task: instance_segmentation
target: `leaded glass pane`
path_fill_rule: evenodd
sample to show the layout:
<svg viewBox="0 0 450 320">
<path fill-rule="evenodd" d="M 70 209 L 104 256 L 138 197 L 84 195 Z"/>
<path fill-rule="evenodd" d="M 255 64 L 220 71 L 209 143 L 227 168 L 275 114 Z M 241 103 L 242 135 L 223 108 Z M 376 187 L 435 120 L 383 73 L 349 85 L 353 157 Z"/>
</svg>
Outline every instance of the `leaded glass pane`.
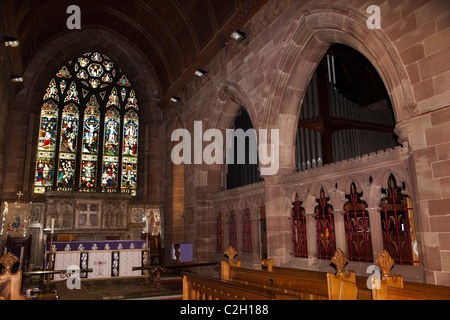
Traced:
<svg viewBox="0 0 450 320">
<path fill-rule="evenodd" d="M 62 118 L 61 128 L 60 147 L 60 152 L 66 152 L 75 153 L 77 148 L 78 126 L 78 120 L 79 118 L 78 109 L 74 104 L 69 104 L 63 109 Z"/>
<path fill-rule="evenodd" d="M 55 151 L 56 143 L 56 139 L 58 119 L 58 108 L 53 101 L 49 101 L 43 104 L 41 111 L 40 130 L 39 135 L 38 150 L 43 151 Z"/>
<path fill-rule="evenodd" d="M 119 151 L 118 144 L 119 146 L 120 115 L 116 109 L 109 109 L 105 116 L 104 145 L 103 151 L 104 155 L 117 156 L 119 155 Z"/>
</svg>

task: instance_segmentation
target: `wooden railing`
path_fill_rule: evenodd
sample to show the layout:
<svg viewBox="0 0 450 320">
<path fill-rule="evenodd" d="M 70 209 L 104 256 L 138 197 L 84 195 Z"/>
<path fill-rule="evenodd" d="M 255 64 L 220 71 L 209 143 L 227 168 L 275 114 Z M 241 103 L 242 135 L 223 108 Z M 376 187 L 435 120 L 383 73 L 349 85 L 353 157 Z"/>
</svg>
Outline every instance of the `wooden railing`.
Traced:
<svg viewBox="0 0 450 320">
<path fill-rule="evenodd" d="M 0 300 L 26 300 L 26 296 L 21 293 L 22 272 L 20 269 L 14 273 L 12 271 L 13 267 L 19 260 L 13 253 L 8 253 L 0 258 L 0 263 L 4 268 L 4 273 L 0 275 Z"/>
</svg>

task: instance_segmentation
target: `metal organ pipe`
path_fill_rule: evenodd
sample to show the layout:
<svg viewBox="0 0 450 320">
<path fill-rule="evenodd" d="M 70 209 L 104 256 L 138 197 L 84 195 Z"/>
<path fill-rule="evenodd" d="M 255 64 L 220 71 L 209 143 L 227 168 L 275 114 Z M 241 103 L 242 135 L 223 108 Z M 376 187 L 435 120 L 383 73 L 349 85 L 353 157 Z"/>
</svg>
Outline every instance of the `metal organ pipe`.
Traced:
<svg viewBox="0 0 450 320">
<path fill-rule="evenodd" d="M 397 144 L 393 134 L 368 131 L 354 128 L 350 125 L 348 128 L 331 133 L 332 156 L 334 161 L 340 161 L 377 151 L 384 148 L 394 148 Z M 338 118 L 353 121 L 387 125 L 392 125 L 395 123 L 391 109 L 374 110 L 370 110 L 366 107 L 362 107 L 345 97 L 335 86 L 334 57 L 330 55 L 327 56 L 328 76 L 328 81 L 327 85 L 329 114 L 331 118 Z M 296 135 L 296 150 L 295 154 L 297 167 L 299 171 L 307 170 L 319 166 L 323 166 L 323 150 L 321 132 L 306 128 L 298 127 Z M 304 97 L 300 113 L 300 120 L 305 120 L 320 116 L 319 96 L 317 78 L 317 74 L 314 74 Z"/>
</svg>

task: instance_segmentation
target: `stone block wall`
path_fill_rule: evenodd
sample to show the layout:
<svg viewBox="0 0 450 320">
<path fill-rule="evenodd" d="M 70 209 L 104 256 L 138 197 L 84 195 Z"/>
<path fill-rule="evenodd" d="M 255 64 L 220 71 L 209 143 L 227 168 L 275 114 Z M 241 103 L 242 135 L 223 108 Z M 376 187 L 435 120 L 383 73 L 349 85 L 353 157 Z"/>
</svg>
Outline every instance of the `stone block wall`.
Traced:
<svg viewBox="0 0 450 320">
<path fill-rule="evenodd" d="M 380 74 L 392 103 L 397 124 L 396 129 L 406 157 L 402 165 L 409 174 L 410 187 L 409 191 L 417 218 L 417 230 L 420 253 L 420 270 L 415 275 L 425 282 L 450 285 L 448 248 L 450 229 L 447 225 L 449 197 L 449 135 L 448 128 L 450 92 L 449 80 L 450 58 L 449 16 L 450 4 L 444 0 L 406 1 L 382 0 L 374 1 L 280 1 L 270 0 L 243 29 L 247 34 L 247 39 L 240 43 L 230 42 L 205 68 L 209 75 L 202 79 L 195 79 L 181 92 L 182 102 L 165 110 L 167 122 L 173 124 L 175 117 L 181 118 L 186 128 L 193 134 L 193 121 L 203 121 L 203 129 L 216 128 L 223 131 L 230 127 L 239 105 L 246 107 L 255 129 L 280 129 L 280 169 L 277 176 L 265 176 L 264 183 L 269 245 L 269 257 L 274 256 L 285 262 L 289 259 L 289 232 L 285 214 L 279 213 L 286 200 L 280 189 L 279 180 L 291 176 L 294 169 L 295 130 L 303 97 L 315 68 L 330 44 L 339 43 L 352 47 L 366 56 Z M 204 201 L 225 188 L 226 165 L 207 166 L 203 163 L 186 170 L 184 197 L 196 205 L 196 219 L 205 221 L 205 225 L 198 229 L 193 242 L 203 245 L 195 247 L 203 253 L 206 245 L 214 255 L 215 233 L 212 202 Z M 381 12 L 381 29 L 368 29 L 366 23 L 370 15 L 366 10 L 370 5 L 378 5 Z M 304 176 L 297 176 L 297 184 L 303 183 Z M 167 125 L 167 136 L 171 134 L 171 126 Z M 166 187 L 170 188 L 170 181 L 166 178 Z M 176 107 L 178 112 L 169 111 Z"/>
</svg>

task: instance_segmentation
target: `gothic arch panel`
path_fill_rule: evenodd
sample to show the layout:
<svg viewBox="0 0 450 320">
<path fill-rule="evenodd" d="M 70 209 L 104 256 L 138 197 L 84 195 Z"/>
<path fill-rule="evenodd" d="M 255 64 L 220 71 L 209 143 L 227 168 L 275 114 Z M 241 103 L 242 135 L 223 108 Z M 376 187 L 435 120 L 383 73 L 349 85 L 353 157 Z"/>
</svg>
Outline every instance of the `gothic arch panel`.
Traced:
<svg viewBox="0 0 450 320">
<path fill-rule="evenodd" d="M 371 30 L 367 28 L 366 23 L 367 17 L 358 11 L 333 5 L 319 5 L 303 9 L 303 17 L 296 21 L 297 25 L 283 50 L 279 55 L 278 62 L 268 93 L 268 99 L 265 101 L 263 127 L 276 127 L 280 129 L 280 154 L 285 152 L 287 156 L 281 158 L 280 168 L 290 171 L 293 167 L 291 154 L 295 141 L 296 126 L 300 112 L 299 108 L 313 73 L 318 63 L 331 43 L 340 43 L 352 47 L 364 55 L 373 65 L 382 79 L 392 101 L 395 117 L 398 122 L 416 113 L 415 102 L 405 68 L 399 56 L 391 42 L 381 30 Z"/>
</svg>

